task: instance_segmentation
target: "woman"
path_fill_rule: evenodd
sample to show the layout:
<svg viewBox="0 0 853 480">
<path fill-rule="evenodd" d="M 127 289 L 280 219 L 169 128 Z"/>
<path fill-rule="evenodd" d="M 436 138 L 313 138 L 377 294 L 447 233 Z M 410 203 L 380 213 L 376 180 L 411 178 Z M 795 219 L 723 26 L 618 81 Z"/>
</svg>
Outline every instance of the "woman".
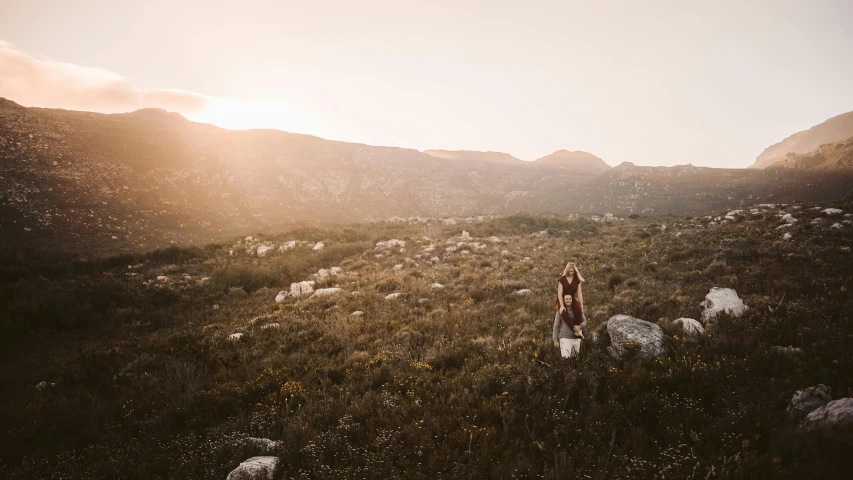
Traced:
<svg viewBox="0 0 853 480">
<path fill-rule="evenodd" d="M 583 312 L 583 298 L 581 284 L 584 280 L 573 261 L 566 265 L 562 276 L 558 279 L 556 312 L 554 326 L 554 346 L 561 349 L 564 357 L 572 355 L 568 345 L 576 342 L 568 342 L 575 337 L 583 339 L 582 325 L 585 320 Z M 568 348 L 561 348 L 564 342 Z"/>
</svg>

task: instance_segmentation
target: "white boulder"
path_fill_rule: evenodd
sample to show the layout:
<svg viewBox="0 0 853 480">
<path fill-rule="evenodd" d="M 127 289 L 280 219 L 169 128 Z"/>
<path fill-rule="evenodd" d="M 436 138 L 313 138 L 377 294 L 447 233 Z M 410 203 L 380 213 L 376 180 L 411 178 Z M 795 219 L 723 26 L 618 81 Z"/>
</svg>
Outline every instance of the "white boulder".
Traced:
<svg viewBox="0 0 853 480">
<path fill-rule="evenodd" d="M 312 250 L 317 251 L 318 251 L 322 250 L 325 246 L 326 245 L 322 242 L 317 242 L 312 248 Z"/>
<path fill-rule="evenodd" d="M 395 300 L 401 298 L 403 294 L 398 292 L 397 292 L 384 296 L 385 300 Z"/>
<path fill-rule="evenodd" d="M 701 336 L 705 334 L 704 328 L 700 322 L 694 319 L 690 318 L 683 317 L 676 320 L 672 323 L 680 328 L 684 335 L 689 336 Z"/>
<path fill-rule="evenodd" d="M 532 291 L 529 289 L 520 289 L 513 292 L 512 295 L 517 296 L 528 296 L 532 294 Z"/>
<path fill-rule="evenodd" d="M 703 308 L 701 316 L 702 322 L 706 324 L 714 320 L 719 314 L 724 313 L 728 314 L 735 318 L 741 317 L 748 308 L 738 296 L 735 290 L 728 288 L 713 287 L 706 296 L 704 301 L 699 304 Z"/>
<path fill-rule="evenodd" d="M 791 233 L 790 232 L 783 234 L 782 239 L 784 241 L 790 241 L 792 238 L 793 237 Z"/>
<path fill-rule="evenodd" d="M 467 230 L 466 232 L 464 229 L 460 237 L 460 238 L 465 239 L 470 239 L 472 238 Z"/>
<path fill-rule="evenodd" d="M 788 213 L 788 214 L 783 215 L 781 219 L 783 223 L 789 224 L 793 224 L 797 222 L 797 221 L 796 217 L 795 219 L 792 214 Z"/>
<path fill-rule="evenodd" d="M 257 247 L 256 253 L 258 257 L 264 257 L 266 256 L 268 252 L 273 250 L 273 247 L 265 245 L 261 245 Z"/>
<path fill-rule="evenodd" d="M 363 316 L 364 314 L 364 312 L 362 311 L 355 311 L 351 313 L 351 316 L 357 316 L 355 317 Z"/>
<path fill-rule="evenodd" d="M 296 247 L 298 242 L 294 241 L 289 241 L 279 246 L 279 250 L 280 252 L 284 252 L 292 249 Z"/>
<path fill-rule="evenodd" d="M 821 384 L 810 387 L 798 391 L 794 394 L 788 407 L 788 413 L 792 415 L 801 414 L 805 415 L 817 409 L 825 406 L 832 400 L 831 395 L 831 388 Z"/>
<path fill-rule="evenodd" d="M 273 480 L 275 472 L 278 466 L 279 458 L 272 456 L 256 456 L 248 459 L 243 462 L 227 476 L 226 480 Z"/>
<path fill-rule="evenodd" d="M 239 333 L 234 333 L 229 335 L 228 338 L 231 341 L 236 341 L 240 340 L 243 335 L 243 333 L 241 333 L 237 332 Z"/>
<path fill-rule="evenodd" d="M 287 292 L 283 290 L 279 292 L 275 298 L 275 303 L 280 303 L 284 302 L 287 297 Z"/>
<path fill-rule="evenodd" d="M 390 240 L 377 242 L 376 247 L 374 248 L 381 249 L 389 249 L 397 247 L 402 248 L 406 246 L 406 242 L 401 240 L 395 239 Z"/>
<path fill-rule="evenodd" d="M 431 289 L 436 290 L 444 289 L 445 287 L 445 286 L 439 283 L 433 283 L 430 285 Z"/>
<path fill-rule="evenodd" d="M 329 276 L 330 276 L 330 271 L 327 269 L 320 269 L 314 276 L 318 278 L 323 279 Z"/>
<path fill-rule="evenodd" d="M 290 287 L 291 295 L 298 297 L 315 292 L 314 289 L 315 281 L 303 281 L 301 282 L 292 283 Z"/>
<path fill-rule="evenodd" d="M 843 213 L 844 212 L 840 209 L 836 208 L 827 208 L 822 210 L 822 214 L 823 213 L 827 215 L 835 215 Z"/>
<path fill-rule="evenodd" d="M 343 273 L 343 269 L 340 267 L 332 267 L 329 271 L 331 275 L 339 275 Z"/>
<path fill-rule="evenodd" d="M 829 227 L 832 229 L 842 229 L 843 227 L 844 226 L 840 223 L 835 223 Z"/>
<path fill-rule="evenodd" d="M 615 358 L 621 357 L 630 344 L 639 346 L 638 356 L 647 358 L 660 356 L 665 353 L 664 342 L 664 333 L 658 325 L 626 315 L 617 315 L 610 318 L 607 325 L 607 331 L 611 340 L 611 345 L 608 349 L 609 353 Z"/>
<path fill-rule="evenodd" d="M 343 290 L 340 288 L 320 288 L 322 289 L 317 289 L 314 293 L 314 297 L 328 296 L 337 294 L 341 292 Z"/>
</svg>

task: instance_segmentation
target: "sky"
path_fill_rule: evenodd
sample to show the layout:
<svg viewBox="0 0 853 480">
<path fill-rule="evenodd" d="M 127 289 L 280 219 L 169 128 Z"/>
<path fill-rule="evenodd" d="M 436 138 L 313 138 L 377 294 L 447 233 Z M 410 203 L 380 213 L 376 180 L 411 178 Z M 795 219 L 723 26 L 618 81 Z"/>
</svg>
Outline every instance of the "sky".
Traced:
<svg viewBox="0 0 853 480">
<path fill-rule="evenodd" d="M 626 160 L 639 165 L 695 165 L 735 168 L 748 167 L 764 148 L 830 117 L 853 110 L 853 3 L 848 0 L 642 1 L 366 0 L 260 1 L 0 0 L 0 95 L 26 106 L 54 107 L 114 113 L 155 106 L 228 128 L 274 128 L 337 140 L 420 149 L 485 150 L 506 152 L 529 161 L 562 149 L 589 151 L 614 166 Z"/>
</svg>

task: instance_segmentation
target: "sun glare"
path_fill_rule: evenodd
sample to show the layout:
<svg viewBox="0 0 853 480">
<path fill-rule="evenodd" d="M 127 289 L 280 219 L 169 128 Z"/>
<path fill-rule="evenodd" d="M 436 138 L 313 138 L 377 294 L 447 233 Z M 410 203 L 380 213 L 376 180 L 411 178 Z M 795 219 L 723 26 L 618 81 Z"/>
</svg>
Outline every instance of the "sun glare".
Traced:
<svg viewBox="0 0 853 480">
<path fill-rule="evenodd" d="M 194 121 L 214 124 L 223 128 L 238 130 L 257 128 L 271 128 L 289 131 L 299 130 L 291 105 L 282 101 L 249 101 L 226 98 L 213 98 L 200 111 L 186 116 Z"/>
</svg>

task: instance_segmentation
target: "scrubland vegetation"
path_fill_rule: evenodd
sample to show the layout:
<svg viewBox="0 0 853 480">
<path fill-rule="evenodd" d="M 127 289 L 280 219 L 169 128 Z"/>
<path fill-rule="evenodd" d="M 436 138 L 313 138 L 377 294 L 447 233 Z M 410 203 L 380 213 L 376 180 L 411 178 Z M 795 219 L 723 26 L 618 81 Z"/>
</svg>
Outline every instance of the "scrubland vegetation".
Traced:
<svg viewBox="0 0 853 480">
<path fill-rule="evenodd" d="M 280 457 L 279 478 L 840 478 L 853 470 L 853 437 L 849 431 L 801 432 L 785 410 L 795 390 L 821 383 L 831 386 L 834 397 L 853 396 L 853 281 L 852 224 L 836 228 L 810 219 L 826 216 L 805 206 L 798 210 L 766 207 L 725 222 L 693 217 L 643 217 L 607 223 L 539 216 L 512 216 L 466 225 L 434 227 L 426 240 L 419 225 L 380 224 L 298 229 L 260 238 L 276 245 L 292 240 L 324 241 L 325 249 L 296 248 L 258 258 L 228 244 L 166 250 L 79 262 L 32 250 L 4 251 L 0 295 L 2 361 L 0 475 L 6 479 L 224 478 L 240 461 L 258 453 L 244 439 L 258 437 L 281 441 L 271 453 Z M 551 330 L 556 280 L 568 260 L 575 261 L 586 279 L 584 294 L 589 325 L 580 357 L 562 360 L 552 347 Z M 666 356 L 655 359 L 610 357 L 605 322 L 619 312 L 659 324 L 667 334 Z M 750 308 L 741 319 L 721 318 L 700 338 L 684 339 L 670 323 L 678 317 L 700 318 L 700 302 L 711 287 L 734 287 Z M 293 282 L 314 279 L 318 288 L 339 286 L 343 292 L 323 297 L 274 299 Z M 795 226 L 777 231 L 781 212 L 800 218 Z M 447 239 L 484 244 L 447 252 Z M 405 248 L 376 249 L 377 241 L 403 239 Z M 315 280 L 313 273 L 337 265 L 344 273 Z M 800 355 L 786 355 L 771 348 L 788 345 L 804 349 Z M 458 240 L 464 228 L 473 239 Z"/>
</svg>

